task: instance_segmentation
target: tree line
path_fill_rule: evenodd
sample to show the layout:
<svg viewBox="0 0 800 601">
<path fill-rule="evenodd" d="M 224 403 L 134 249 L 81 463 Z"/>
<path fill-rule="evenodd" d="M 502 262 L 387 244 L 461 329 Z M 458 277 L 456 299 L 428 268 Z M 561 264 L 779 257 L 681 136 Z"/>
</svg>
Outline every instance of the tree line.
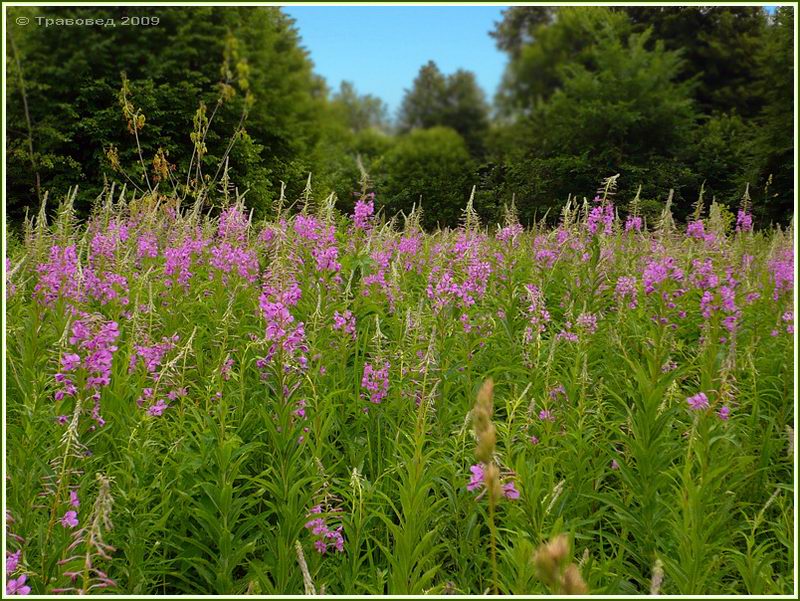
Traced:
<svg viewBox="0 0 800 601">
<path fill-rule="evenodd" d="M 22 27 L 14 21 L 18 16 L 76 18 L 120 18 L 138 14 L 137 7 L 16 7 L 9 10 L 7 68 L 7 215 L 18 222 L 27 208 L 37 208 L 45 190 L 54 198 L 79 185 L 78 208 L 85 211 L 107 181 L 116 180 L 147 193 L 159 179 L 193 170 L 175 185 L 191 189 L 192 178 L 203 179 L 218 191 L 221 165 L 259 213 L 268 213 L 278 194 L 298 198 L 311 180 L 315 195 L 336 194 L 338 207 L 350 211 L 357 195 L 369 190 L 388 216 L 422 205 L 425 226 L 454 225 L 473 185 L 475 209 L 489 220 L 498 219 L 503 205 L 513 200 L 523 221 L 556 213 L 568 196 L 590 196 L 603 178 L 619 173 L 619 199 L 637 196 L 645 215 L 658 213 L 671 190 L 677 217 L 686 217 L 700 194 L 734 208 L 747 189 L 758 224 L 787 223 L 793 210 L 793 8 L 780 6 L 772 15 L 758 7 L 510 7 L 489 34 L 509 59 L 497 96 L 489 100 L 470 70 L 443 73 L 434 62 L 425 63 L 407 90 L 396 119 L 390 119 L 385 103 L 345 82 L 335 91 L 315 72 L 295 22 L 277 7 L 149 7 L 159 25 L 126 27 Z"/>
</svg>

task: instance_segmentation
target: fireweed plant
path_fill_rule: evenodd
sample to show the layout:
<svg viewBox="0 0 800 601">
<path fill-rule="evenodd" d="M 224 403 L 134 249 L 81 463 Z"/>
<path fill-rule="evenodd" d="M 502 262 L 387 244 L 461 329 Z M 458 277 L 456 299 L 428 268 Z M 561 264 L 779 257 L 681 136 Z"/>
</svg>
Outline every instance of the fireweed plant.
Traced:
<svg viewBox="0 0 800 601">
<path fill-rule="evenodd" d="M 73 191 L 49 214 L 44 203 L 6 259 L 7 367 L 6 594 L 226 594 L 532 594 L 582 592 L 605 594 L 787 594 L 792 590 L 793 340 L 794 249 L 787 230 L 754 231 L 746 196 L 737 214 L 699 202 L 688 224 L 676 224 L 668 206 L 650 228 L 638 211 L 638 194 L 620 220 L 610 177 L 591 201 L 566 203 L 558 225 L 522 228 L 511 205 L 502 224 L 482 224 L 469 200 L 459 228 L 424 233 L 419 211 L 386 221 L 365 183 L 351 216 L 337 212 L 334 197 L 316 199 L 309 181 L 302 198 L 290 205 L 281 193 L 268 219 L 256 220 L 228 179 L 228 147 L 209 165 L 208 133 L 217 110 L 237 94 L 244 96 L 242 121 L 251 102 L 246 69 L 231 45 L 227 50 L 218 104 L 198 109 L 191 138 L 196 152 L 186 177 L 177 177 L 164 152 L 125 173 L 113 148 L 107 156 L 127 187 L 109 186 L 84 224 L 75 219 Z M 125 81 L 119 103 L 137 145 L 146 123 Z M 210 210 L 209 190 L 222 190 Z"/>
<path fill-rule="evenodd" d="M 503 225 L 482 226 L 470 204 L 458 229 L 423 233 L 418 212 L 387 223 L 365 193 L 350 217 L 336 213 L 331 201 L 305 196 L 294 214 L 278 204 L 272 218 L 255 222 L 239 196 L 211 213 L 173 196 L 108 189 L 85 225 L 76 223 L 68 196 L 48 223 L 45 210 L 27 223 L 24 240 L 7 260 L 7 593 L 278 594 L 312 590 L 343 594 L 532 593 L 573 590 L 596 593 L 785 594 L 792 588 L 792 383 L 794 252 L 787 231 L 753 231 L 746 211 L 734 217 L 715 205 L 681 227 L 667 214 L 650 230 L 638 219 L 620 220 L 607 189 L 583 204 L 568 203 L 557 227 L 521 228 L 511 207 Z"/>
</svg>

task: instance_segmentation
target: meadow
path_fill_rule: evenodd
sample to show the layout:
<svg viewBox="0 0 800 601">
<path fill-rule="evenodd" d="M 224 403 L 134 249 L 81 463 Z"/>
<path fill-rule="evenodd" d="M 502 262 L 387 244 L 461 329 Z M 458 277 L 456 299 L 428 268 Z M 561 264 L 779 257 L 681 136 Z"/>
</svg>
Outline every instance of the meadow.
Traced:
<svg viewBox="0 0 800 601">
<path fill-rule="evenodd" d="M 790 229 L 754 230 L 746 200 L 736 215 L 720 205 L 699 203 L 688 223 L 677 223 L 667 202 L 659 219 L 645 223 L 634 201 L 615 198 L 613 179 L 594 198 L 568 201 L 556 223 L 522 228 L 512 205 L 501 223 L 482 223 L 469 201 L 458 227 L 427 232 L 420 227 L 423 209 L 394 217 L 381 214 L 369 192 L 362 192 L 351 216 L 336 211 L 333 197 L 275 201 L 268 219 L 257 219 L 227 184 L 216 209 L 155 192 L 138 194 L 106 188 L 85 223 L 75 218 L 72 196 L 30 218 L 6 261 L 6 413 L 7 593 L 200 594 L 547 594 L 790 594 L 793 589 L 793 337 L 794 252 Z"/>
</svg>

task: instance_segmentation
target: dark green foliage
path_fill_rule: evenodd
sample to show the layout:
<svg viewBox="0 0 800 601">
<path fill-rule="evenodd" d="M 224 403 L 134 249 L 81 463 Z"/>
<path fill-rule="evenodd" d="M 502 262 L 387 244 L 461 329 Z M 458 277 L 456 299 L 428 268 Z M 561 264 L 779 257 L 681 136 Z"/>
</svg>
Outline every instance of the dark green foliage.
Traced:
<svg viewBox="0 0 800 601">
<path fill-rule="evenodd" d="M 792 212 L 794 195 L 794 162 L 793 133 L 795 129 L 792 98 L 794 89 L 793 49 L 794 13 L 790 7 L 778 7 L 759 59 L 761 66 L 761 77 L 759 89 L 766 103 L 758 119 L 754 147 L 755 160 L 748 164 L 752 165 L 751 181 L 760 188 L 765 187 L 771 175 L 771 181 L 767 195 L 756 200 L 755 211 L 765 221 L 781 221 Z"/>
<path fill-rule="evenodd" d="M 483 152 L 485 136 L 489 126 L 488 109 L 483 92 L 477 84 L 474 73 L 461 69 L 448 76 L 444 76 L 432 60 L 421 68 L 410 90 L 405 93 L 399 116 L 401 131 L 407 132 L 415 128 L 450 127 L 461 135 L 473 155 L 478 156 Z"/>
<path fill-rule="evenodd" d="M 464 140 L 452 129 L 436 127 L 431 129 L 415 130 L 398 140 L 375 167 L 376 185 L 379 203 L 389 217 L 401 211 L 408 214 L 415 203 L 418 207 L 421 200 L 423 209 L 423 224 L 427 227 L 456 225 L 467 199 L 472 182 L 473 166 Z"/>
<path fill-rule="evenodd" d="M 388 109 L 384 102 L 379 98 L 369 94 L 359 95 L 351 82 L 343 81 L 340 85 L 339 91 L 333 95 L 331 102 L 331 108 L 334 113 L 334 117 L 355 133 L 365 129 L 374 128 L 385 131 L 389 131 L 389 124 Z"/>
<path fill-rule="evenodd" d="M 771 16 L 760 7 L 529 7 L 509 7 L 490 34 L 509 59 L 495 102 L 494 118 L 472 71 L 461 69 L 445 75 L 432 60 L 423 66 L 406 93 L 395 125 L 382 101 L 344 81 L 335 93 L 315 73 L 292 20 L 276 7 L 161 7 L 147 12 L 159 25 L 121 26 L 123 18 L 144 15 L 137 7 L 47 8 L 49 18 L 115 18 L 117 27 L 82 27 L 78 37 L 70 27 L 18 27 L 16 16 L 38 17 L 41 9 L 15 6 L 9 13 L 7 68 L 8 77 L 7 206 L 10 223 L 19 224 L 27 208 L 37 209 L 46 190 L 54 200 L 78 184 L 77 208 L 83 215 L 108 178 L 146 192 L 156 171 L 152 161 L 161 150 L 179 184 L 191 189 L 199 175 L 210 192 L 207 205 L 218 205 L 219 175 L 227 155 L 231 179 L 244 191 L 257 217 L 269 212 L 283 182 L 288 203 L 300 197 L 310 172 L 315 195 L 336 194 L 336 207 L 350 213 L 355 198 L 366 190 L 376 191 L 387 211 L 408 210 L 423 194 L 427 225 L 454 223 L 471 185 L 476 183 L 475 208 L 488 223 L 501 219 L 501 207 L 513 198 L 526 224 L 575 194 L 584 195 L 606 177 L 619 173 L 619 197 L 628 202 L 642 185 L 641 197 L 662 204 L 673 189 L 673 210 L 678 219 L 685 218 L 701 192 L 735 210 L 748 184 L 757 226 L 788 222 L 794 199 L 793 126 L 793 9 L 780 7 Z M 200 168 L 187 173 L 195 147 L 190 139 L 201 102 L 210 123 Z M 431 141 L 442 133 L 409 137 L 414 131 L 440 127 L 456 131 L 469 156 L 458 165 L 455 142 L 434 151 Z M 141 158 L 119 100 L 123 71 L 128 79 L 127 101 L 146 118 L 138 133 Z M 106 152 L 114 147 L 127 176 L 114 169 Z M 403 173 L 388 173 L 388 165 L 396 165 Z M 441 155 L 449 157 L 442 165 L 432 160 Z"/>
<path fill-rule="evenodd" d="M 765 40 L 766 18 L 762 7 L 639 7 L 617 8 L 629 16 L 636 32 L 652 29 L 654 39 L 663 40 L 667 49 L 681 51 L 686 61 L 680 75 L 680 80 L 696 80 L 695 97 L 699 110 L 706 114 L 718 112 L 734 112 L 743 117 L 752 117 L 757 114 L 762 102 L 761 94 L 754 83 L 759 77 L 758 51 Z"/>
<path fill-rule="evenodd" d="M 620 172 L 620 191 L 631 197 L 642 183 L 644 197 L 664 200 L 672 188 L 676 216 L 685 218 L 705 181 L 705 193 L 734 208 L 750 183 L 755 215 L 762 224 L 789 220 L 793 190 L 792 133 L 792 10 L 782 9 L 771 19 L 758 7 L 670 7 L 564 8 L 514 7 L 507 10 L 492 35 L 510 58 L 497 100 L 506 121 L 493 139 L 488 181 L 498 195 L 507 198 L 515 193 L 524 221 L 579 190 L 586 191 L 603 178 Z M 769 181 L 768 196 L 762 192 Z"/>
<path fill-rule="evenodd" d="M 501 111 L 506 114 L 528 113 L 534 110 L 537 101 L 548 98 L 561 84 L 560 69 L 566 64 L 582 65 L 590 69 L 593 64 L 593 45 L 598 31 L 604 31 L 606 36 L 615 36 L 622 41 L 630 31 L 630 25 L 626 17 L 607 8 L 588 9 L 573 7 L 550 10 L 546 18 L 542 18 L 541 7 L 516 7 L 505 14 L 510 24 L 499 23 L 494 34 L 500 48 L 510 47 L 511 59 L 508 63 L 497 101 Z M 530 10 L 533 14 L 518 42 L 511 42 L 506 31 L 516 19 L 520 21 L 522 12 Z"/>
<path fill-rule="evenodd" d="M 159 18 L 158 26 L 120 26 L 124 16 L 140 16 L 144 13 L 136 7 L 50 8 L 46 15 L 55 18 L 115 18 L 117 27 L 81 27 L 77 36 L 74 27 L 21 27 L 14 24 L 13 15 L 36 16 L 35 9 L 19 8 L 10 10 L 9 33 L 14 37 L 24 75 L 33 130 L 34 162 L 42 179 L 42 188 L 58 197 L 70 186 L 80 184 L 79 206 L 86 207 L 112 172 L 103 154 L 111 144 L 119 149 L 121 163 L 126 169 L 139 163 L 134 139 L 129 133 L 117 99 L 123 71 L 130 81 L 131 102 L 147 116 L 140 139 L 146 165 L 161 147 L 168 153 L 168 161 L 185 170 L 191 157 L 192 117 L 202 101 L 211 115 L 220 93 L 218 85 L 226 41 L 231 33 L 236 41 L 236 52 L 249 66 L 248 82 L 255 98 L 245 126 L 250 138 L 231 156 L 231 170 L 241 188 L 250 188 L 249 198 L 254 206 L 263 206 L 279 189 L 279 180 L 299 183 L 314 166 L 309 162 L 318 137 L 319 86 L 291 21 L 277 8 L 233 7 L 148 8 L 147 16 Z M 8 197 L 9 215 L 17 219 L 26 206 L 37 206 L 21 96 L 16 72 L 10 73 L 9 108 L 8 167 L 12 177 Z M 206 170 L 213 174 L 242 114 L 243 95 L 239 93 L 219 109 L 207 138 Z M 141 177 L 140 166 L 133 170 Z M 16 64 L 9 56 L 9 67 Z"/>
</svg>

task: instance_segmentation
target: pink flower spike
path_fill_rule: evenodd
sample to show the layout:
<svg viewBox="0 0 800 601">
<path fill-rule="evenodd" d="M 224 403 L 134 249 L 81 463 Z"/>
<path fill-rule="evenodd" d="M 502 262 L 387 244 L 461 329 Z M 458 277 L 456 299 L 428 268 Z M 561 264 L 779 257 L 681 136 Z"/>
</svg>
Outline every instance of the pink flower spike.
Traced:
<svg viewBox="0 0 800 601">
<path fill-rule="evenodd" d="M 687 398 L 687 402 L 692 410 L 697 411 L 709 408 L 709 402 L 707 397 L 705 393 L 700 392 L 695 395 Z"/>
<path fill-rule="evenodd" d="M 12 553 L 7 551 L 6 566 L 6 571 L 7 575 L 12 574 L 16 570 L 20 560 L 21 556 L 21 550 L 17 550 L 16 552 Z"/>
<path fill-rule="evenodd" d="M 484 479 L 484 471 L 482 466 L 478 464 L 470 466 L 470 470 L 472 474 L 471 479 L 467 486 L 467 491 L 472 491 L 479 487 L 483 485 Z"/>
<path fill-rule="evenodd" d="M 6 593 L 8 595 L 27 595 L 31 592 L 31 588 L 25 584 L 28 575 L 23 574 L 16 579 L 10 579 L 7 584 Z"/>
<path fill-rule="evenodd" d="M 61 520 L 61 523 L 64 528 L 73 528 L 78 526 L 78 520 L 76 511 L 70 510 L 65 513 Z"/>
<path fill-rule="evenodd" d="M 511 500 L 519 499 L 520 495 L 519 491 L 516 490 L 514 482 L 510 481 L 503 485 L 503 493 L 505 497 Z"/>
</svg>

